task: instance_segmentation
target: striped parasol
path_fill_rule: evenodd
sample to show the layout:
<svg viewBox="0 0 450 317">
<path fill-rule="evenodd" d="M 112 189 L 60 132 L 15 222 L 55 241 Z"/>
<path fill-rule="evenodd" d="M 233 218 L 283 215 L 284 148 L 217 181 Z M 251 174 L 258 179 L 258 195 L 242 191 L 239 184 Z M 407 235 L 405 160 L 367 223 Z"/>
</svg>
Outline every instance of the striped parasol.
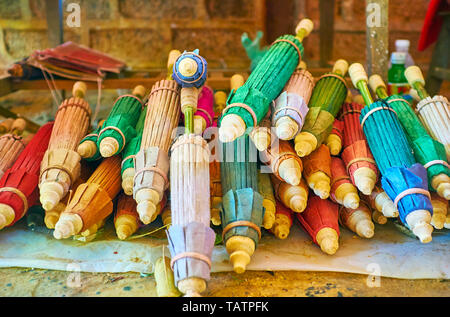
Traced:
<svg viewBox="0 0 450 317">
<path fill-rule="evenodd" d="M 301 131 L 295 138 L 295 150 L 300 157 L 307 156 L 322 144 L 330 133 L 335 119 L 345 100 L 347 95 L 347 86 L 344 77 L 347 72 L 348 64 L 346 61 L 341 59 L 336 62 L 331 72 L 324 74 L 316 83 L 309 102 L 309 110 L 306 116 L 304 125 Z"/>
<path fill-rule="evenodd" d="M 306 181 L 308 185 L 314 192 L 318 196 L 322 199 L 326 199 L 329 197 L 331 188 L 331 158 L 330 154 L 329 149 L 326 145 L 322 144 L 319 148 L 314 151 L 303 159 L 304 169 L 303 174 Z"/>
<path fill-rule="evenodd" d="M 413 153 L 396 113 L 392 107 L 383 100 L 373 101 L 367 86 L 368 79 L 362 64 L 351 64 L 349 71 L 354 86 L 358 88 L 364 99 L 367 106 L 361 110 L 360 122 L 368 143 L 377 165 L 382 175 L 382 187 L 398 209 L 401 222 L 409 227 L 422 243 L 430 242 L 433 228 L 430 224 L 432 213 L 432 209 L 425 168 L 421 165 L 416 163 Z"/>
<path fill-rule="evenodd" d="M 308 195 L 309 191 L 306 181 L 302 178 L 300 184 L 295 186 L 288 184 L 282 181 L 278 178 L 271 174 L 271 179 L 273 184 L 275 195 L 277 200 L 281 201 L 285 206 L 289 208 L 294 212 L 299 213 L 304 211 L 307 206 Z"/>
<path fill-rule="evenodd" d="M 331 184 L 330 196 L 331 200 L 347 208 L 353 209 L 358 208 L 360 200 L 356 187 L 351 183 L 349 175 L 347 173 L 344 163 L 341 158 L 337 157 L 331 157 Z"/>
<path fill-rule="evenodd" d="M 296 36 L 290 35 L 285 35 L 280 37 L 273 43 L 268 51 L 252 72 L 244 85 L 235 91 L 231 92 L 227 102 L 228 106 L 224 110 L 220 122 L 219 137 L 222 142 L 230 142 L 240 136 L 242 136 L 247 128 L 256 127 L 260 121 L 264 118 L 267 113 L 271 102 L 278 96 L 298 65 L 303 55 L 303 49 L 302 40 L 313 30 L 313 22 L 308 19 L 304 19 L 296 26 Z"/>
</svg>

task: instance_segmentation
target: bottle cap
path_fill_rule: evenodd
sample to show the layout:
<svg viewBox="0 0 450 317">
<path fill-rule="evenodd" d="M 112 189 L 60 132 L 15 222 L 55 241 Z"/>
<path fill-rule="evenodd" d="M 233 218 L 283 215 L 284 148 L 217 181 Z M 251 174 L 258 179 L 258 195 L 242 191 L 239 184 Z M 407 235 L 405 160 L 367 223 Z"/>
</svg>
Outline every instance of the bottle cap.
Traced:
<svg viewBox="0 0 450 317">
<path fill-rule="evenodd" d="M 391 63 L 394 64 L 404 64 L 406 59 L 406 53 L 402 52 L 393 52 L 391 56 Z"/>
<path fill-rule="evenodd" d="M 396 40 L 395 43 L 396 51 L 401 52 L 408 52 L 410 45 L 410 41 L 405 39 L 398 39 L 400 40 Z"/>
</svg>

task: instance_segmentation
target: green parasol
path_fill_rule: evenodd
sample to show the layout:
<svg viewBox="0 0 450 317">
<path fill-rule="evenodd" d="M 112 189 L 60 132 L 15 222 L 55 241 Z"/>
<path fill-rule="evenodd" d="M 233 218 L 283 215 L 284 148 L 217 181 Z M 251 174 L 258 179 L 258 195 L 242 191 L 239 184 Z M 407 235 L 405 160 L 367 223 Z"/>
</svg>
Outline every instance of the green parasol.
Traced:
<svg viewBox="0 0 450 317">
<path fill-rule="evenodd" d="M 258 189 L 257 150 L 247 134 L 230 143 L 223 143 L 222 151 L 221 169 L 222 191 L 223 195 L 222 200 L 223 209 L 221 214 L 223 231 L 222 235 L 224 239 L 227 251 L 230 255 L 230 260 L 236 273 L 243 273 L 248 264 L 261 236 L 261 227 L 264 215 L 263 198 Z"/>
<path fill-rule="evenodd" d="M 133 195 L 133 189 L 135 170 L 135 164 L 134 162 L 136 154 L 139 152 L 141 145 L 143 131 L 147 112 L 147 103 L 141 112 L 140 116 L 135 128 L 136 130 L 136 136 L 128 143 L 126 145 L 122 153 L 122 163 L 121 167 L 122 185 L 123 190 L 126 195 Z"/>
<path fill-rule="evenodd" d="M 407 139 L 414 152 L 415 159 L 427 169 L 429 188 L 437 192 L 442 197 L 448 200 L 450 199 L 450 170 L 447 162 L 445 148 L 441 143 L 431 138 L 422 124 L 414 112 L 411 106 L 405 99 L 398 95 L 388 96 L 386 86 L 382 79 L 379 75 L 372 75 L 369 79 L 369 83 L 372 90 L 376 93 L 378 97 L 382 98 L 394 109 L 403 128 Z"/>
<path fill-rule="evenodd" d="M 303 54 L 303 49 L 302 40 L 310 33 L 313 28 L 313 24 L 311 20 L 307 19 L 303 19 L 298 25 L 296 29 L 297 36 L 289 35 L 285 35 L 280 37 L 273 43 L 268 51 L 252 72 L 244 85 L 235 91 L 230 92 L 227 102 L 228 106 L 223 110 L 223 114 L 220 120 L 219 138 L 223 142 L 230 142 L 244 134 L 246 128 L 257 126 L 260 121 L 264 118 L 269 108 L 270 104 L 280 93 L 299 63 Z"/>
<path fill-rule="evenodd" d="M 342 106 L 347 96 L 347 87 L 344 77 L 347 72 L 348 64 L 346 61 L 341 59 L 336 62 L 331 72 L 327 73 L 320 77 L 314 88 L 308 105 L 309 109 L 302 130 L 295 138 L 295 149 L 300 158 L 308 155 L 320 146 L 331 132 L 335 118 Z"/>
<path fill-rule="evenodd" d="M 110 157 L 123 151 L 124 148 L 131 139 L 136 136 L 135 128 L 141 112 L 143 108 L 143 104 L 142 99 L 145 93 L 145 88 L 139 84 L 134 89 L 131 95 L 122 95 L 116 100 L 99 134 L 97 143 L 100 153 L 103 157 Z"/>
</svg>

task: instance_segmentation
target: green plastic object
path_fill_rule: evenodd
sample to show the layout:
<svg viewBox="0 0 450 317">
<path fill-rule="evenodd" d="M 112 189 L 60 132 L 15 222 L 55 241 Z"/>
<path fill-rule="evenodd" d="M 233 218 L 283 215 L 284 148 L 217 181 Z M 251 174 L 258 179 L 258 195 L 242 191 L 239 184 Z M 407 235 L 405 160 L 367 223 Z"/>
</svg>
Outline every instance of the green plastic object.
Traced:
<svg viewBox="0 0 450 317">
<path fill-rule="evenodd" d="M 243 33 L 241 37 L 241 42 L 246 52 L 248 57 L 250 58 L 251 62 L 250 70 L 253 71 L 269 49 L 268 47 L 261 48 L 260 43 L 264 33 L 262 31 L 258 31 L 255 38 L 252 40 L 249 38 L 247 33 Z"/>
<path fill-rule="evenodd" d="M 303 45 L 294 35 L 285 35 L 278 38 L 258 64 L 245 83 L 235 91 L 233 90 L 228 97 L 227 104 L 229 105 L 242 103 L 250 107 L 255 112 L 257 124 L 264 118 L 269 108 L 270 104 L 280 93 L 291 76 L 300 61 L 303 54 Z M 246 109 L 239 107 L 230 107 L 223 115 L 220 120 L 229 114 L 237 114 L 243 119 L 248 129 L 254 126 L 254 121 L 252 116 Z M 295 46 L 290 43 L 286 41 L 294 42 Z M 297 52 L 296 46 L 299 50 Z"/>
<path fill-rule="evenodd" d="M 112 137 L 119 143 L 119 150 L 115 154 L 121 153 L 128 142 L 136 136 L 136 132 L 135 127 L 137 123 L 143 107 L 142 103 L 139 98 L 131 95 L 123 95 L 117 99 L 108 117 L 104 123 L 97 142 L 97 147 L 100 148 L 100 144 L 103 139 L 107 137 Z M 116 130 L 117 128 L 121 133 Z"/>
<path fill-rule="evenodd" d="M 223 143 L 223 158 L 221 164 L 221 175 L 223 199 L 222 200 L 222 211 L 221 215 L 223 229 L 229 224 L 238 221 L 249 221 L 261 227 L 264 215 L 263 198 L 258 190 L 257 161 L 257 150 L 248 136 L 244 135 L 229 143 Z M 257 246 L 259 239 L 258 232 L 253 228 L 245 226 L 241 226 L 230 229 L 225 235 L 224 239 L 225 243 L 231 236 L 243 236 L 251 238 Z"/>
</svg>

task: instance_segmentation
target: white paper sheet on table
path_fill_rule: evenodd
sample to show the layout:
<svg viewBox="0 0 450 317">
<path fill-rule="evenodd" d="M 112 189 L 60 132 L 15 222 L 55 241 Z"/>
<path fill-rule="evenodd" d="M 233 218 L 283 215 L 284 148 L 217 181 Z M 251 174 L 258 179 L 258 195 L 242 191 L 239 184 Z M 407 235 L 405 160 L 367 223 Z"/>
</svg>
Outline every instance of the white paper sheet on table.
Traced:
<svg viewBox="0 0 450 317">
<path fill-rule="evenodd" d="M 380 276 L 412 279 L 429 278 L 450 279 L 450 231 L 440 231 L 433 235 L 433 242 L 423 245 L 417 240 L 400 233 L 392 223 L 382 226 L 377 224 L 374 239 L 362 239 L 345 229 L 341 229 L 340 246 L 336 254 L 331 256 L 322 253 L 318 247 L 312 243 L 306 233 L 294 224 L 290 236 L 285 240 L 280 240 L 267 233 L 263 236 L 247 270 L 263 270 L 280 271 L 284 270 L 345 272 L 363 274 L 380 274 Z M 29 231 L 23 226 L 8 228 L 0 231 L 0 267 L 26 267 L 59 270 L 79 270 L 83 272 L 133 272 L 152 273 L 155 261 L 163 252 L 170 257 L 163 231 L 158 232 L 159 237 L 145 237 L 128 241 L 119 241 L 110 223 L 97 240 L 87 243 L 71 240 L 55 240 L 51 235 Z M 212 272 L 232 271 L 224 245 L 219 245 L 214 248 L 212 262 Z"/>
</svg>

